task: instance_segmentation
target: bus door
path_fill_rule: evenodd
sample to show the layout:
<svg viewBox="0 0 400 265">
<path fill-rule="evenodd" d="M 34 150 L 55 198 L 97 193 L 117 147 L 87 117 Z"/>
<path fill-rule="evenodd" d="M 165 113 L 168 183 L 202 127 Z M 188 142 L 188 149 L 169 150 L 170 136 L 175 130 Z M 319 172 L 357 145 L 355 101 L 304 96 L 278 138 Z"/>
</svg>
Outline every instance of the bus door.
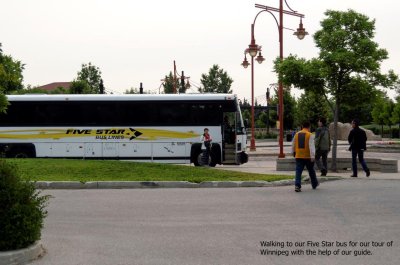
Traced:
<svg viewBox="0 0 400 265">
<path fill-rule="evenodd" d="M 225 112 L 223 115 L 222 136 L 223 134 L 223 164 L 237 164 L 236 157 L 236 135 L 235 130 L 236 118 L 234 113 L 232 112 Z"/>
<path fill-rule="evenodd" d="M 235 142 L 236 152 L 237 154 L 242 153 L 246 151 L 247 137 L 246 132 L 241 114 L 240 112 L 236 112 L 235 115 Z M 240 164 L 243 163 L 243 158 L 240 158 Z"/>
</svg>

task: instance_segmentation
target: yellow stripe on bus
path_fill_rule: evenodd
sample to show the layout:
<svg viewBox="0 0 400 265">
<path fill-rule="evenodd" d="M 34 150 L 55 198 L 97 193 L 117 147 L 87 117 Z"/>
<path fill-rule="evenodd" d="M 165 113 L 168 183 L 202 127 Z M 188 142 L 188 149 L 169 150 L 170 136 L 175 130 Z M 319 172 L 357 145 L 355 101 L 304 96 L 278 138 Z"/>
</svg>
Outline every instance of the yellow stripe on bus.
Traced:
<svg viewBox="0 0 400 265">
<path fill-rule="evenodd" d="M 0 139 L 53 139 L 57 140 L 63 138 L 92 137 L 101 136 L 99 137 L 110 136 L 124 136 L 124 138 L 132 140 L 136 139 L 139 140 L 149 140 L 172 139 L 182 139 L 198 137 L 199 135 L 192 131 L 184 132 L 157 129 L 137 128 L 118 128 L 96 129 L 79 129 L 70 128 L 66 129 L 50 129 L 42 130 L 44 129 L 26 130 L 14 130 L 0 131 Z"/>
</svg>

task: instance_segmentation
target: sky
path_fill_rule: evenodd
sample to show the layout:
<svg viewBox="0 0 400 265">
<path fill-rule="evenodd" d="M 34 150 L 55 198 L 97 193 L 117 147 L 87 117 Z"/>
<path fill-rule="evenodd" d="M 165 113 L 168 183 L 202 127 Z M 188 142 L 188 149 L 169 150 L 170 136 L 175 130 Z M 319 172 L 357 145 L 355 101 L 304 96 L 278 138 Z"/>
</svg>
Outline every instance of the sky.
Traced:
<svg viewBox="0 0 400 265">
<path fill-rule="evenodd" d="M 238 0 L 204 0 L 200 1 L 186 0 L 154 0 L 150 1 L 132 0 L 0 0 L 1 7 L 0 26 L 0 41 L 4 53 L 9 55 L 25 64 L 24 77 L 24 85 L 39 86 L 54 82 L 68 82 L 76 78 L 82 64 L 90 62 L 100 68 L 106 89 L 115 93 L 122 93 L 129 88 L 138 88 L 141 81 L 146 92 L 158 93 L 163 78 L 171 72 L 175 60 L 178 72 L 185 71 L 185 76 L 189 76 L 192 86 L 188 92 L 197 93 L 202 73 L 207 73 L 214 64 L 219 65 L 234 81 L 231 88 L 238 97 L 251 99 L 251 68 L 244 69 L 241 65 L 244 57 L 244 51 L 250 43 L 250 35 L 251 25 L 260 9 L 255 8 L 255 3 L 279 8 L 279 0 L 260 0 L 256 1 Z M 400 1 L 392 0 L 337 0 L 333 1 L 309 0 L 288 0 L 289 7 L 304 15 L 303 24 L 310 35 L 300 42 L 290 30 L 284 30 L 283 39 L 284 56 L 292 54 L 309 59 L 318 56 L 318 50 L 314 45 L 313 34 L 320 29 L 320 21 L 324 19 L 324 13 L 327 9 L 344 11 L 352 9 L 376 20 L 376 35 L 374 41 L 389 52 L 389 59 L 382 62 L 382 71 L 387 72 L 390 68 L 400 75 L 400 38 L 397 32 L 400 19 L 398 13 Z M 257 101 L 263 104 L 267 87 L 278 81 L 271 62 L 279 55 L 279 35 L 275 21 L 269 13 L 263 11 L 257 19 L 255 25 L 255 37 L 257 44 L 262 46 L 262 54 L 266 60 L 261 64 L 255 63 L 255 81 L 254 94 Z M 296 29 L 300 23 L 297 17 L 284 15 L 284 27 Z M 299 95 L 298 91 L 294 90 L 294 94 Z"/>
</svg>

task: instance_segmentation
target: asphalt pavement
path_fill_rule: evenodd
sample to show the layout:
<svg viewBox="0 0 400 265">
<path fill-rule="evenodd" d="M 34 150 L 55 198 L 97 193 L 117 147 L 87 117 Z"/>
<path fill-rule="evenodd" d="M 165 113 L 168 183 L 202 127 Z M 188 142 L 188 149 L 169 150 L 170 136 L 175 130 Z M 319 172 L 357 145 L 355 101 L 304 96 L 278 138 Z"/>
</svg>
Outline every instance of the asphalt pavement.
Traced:
<svg viewBox="0 0 400 265">
<path fill-rule="evenodd" d="M 151 265 L 161 264 L 188 265 L 213 264 L 228 265 L 301 264 L 397 264 L 400 259 L 400 177 L 398 173 L 371 172 L 371 177 L 350 178 L 350 170 L 336 173 L 328 173 L 328 176 L 341 176 L 342 180 L 324 182 L 314 191 L 309 184 L 303 184 L 303 192 L 295 193 L 292 185 L 288 186 L 256 188 L 195 188 L 59 190 L 43 190 L 44 194 L 51 195 L 41 241 L 48 253 L 32 265 Z M 277 147 L 273 145 L 263 144 L 251 155 L 249 163 L 238 166 L 217 166 L 216 169 L 261 173 L 294 175 L 294 172 L 276 172 Z M 399 154 L 379 154 L 366 152 L 366 156 L 399 159 Z M 338 148 L 338 155 L 346 156 L 345 146 Z M 288 144 L 285 144 L 285 152 L 290 153 Z"/>
<path fill-rule="evenodd" d="M 42 242 L 48 253 L 32 265 L 105 265 L 205 264 L 233 265 L 258 264 L 364 264 L 397 264 L 400 259 L 400 181 L 361 178 L 335 181 L 322 183 L 315 191 L 308 185 L 303 187 L 303 192 L 295 193 L 292 186 L 260 188 L 145 189 L 80 190 L 47 190 L 43 192 L 52 196 L 48 209 L 49 213 L 42 234 Z"/>
</svg>

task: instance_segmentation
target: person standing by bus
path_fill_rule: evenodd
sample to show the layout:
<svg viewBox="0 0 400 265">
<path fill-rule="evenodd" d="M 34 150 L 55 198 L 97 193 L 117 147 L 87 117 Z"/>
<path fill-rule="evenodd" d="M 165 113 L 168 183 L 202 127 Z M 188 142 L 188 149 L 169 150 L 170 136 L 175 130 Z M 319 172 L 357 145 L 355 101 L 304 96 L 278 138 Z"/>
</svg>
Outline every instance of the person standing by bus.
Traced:
<svg viewBox="0 0 400 265">
<path fill-rule="evenodd" d="M 211 143 L 212 139 L 210 133 L 209 135 L 209 130 L 208 128 L 204 128 L 204 132 L 201 137 L 201 141 L 202 141 L 204 145 L 203 157 L 202 158 L 204 166 L 209 164 L 209 157 L 211 149 Z"/>
<path fill-rule="evenodd" d="M 353 173 L 350 177 L 357 177 L 358 172 L 357 171 L 357 155 L 359 160 L 359 161 L 362 166 L 363 170 L 366 172 L 366 177 L 370 177 L 370 171 L 364 159 L 364 151 L 367 149 L 366 146 L 367 137 L 365 131 L 359 127 L 359 120 L 355 118 L 352 122 L 352 129 L 348 137 L 348 141 L 350 145 L 349 149 L 352 153 L 352 169 Z"/>
<path fill-rule="evenodd" d="M 312 188 L 316 189 L 319 184 L 316 175 L 314 168 L 315 150 L 314 139 L 314 135 L 310 131 L 310 122 L 306 121 L 307 122 L 303 122 L 302 130 L 296 133 L 292 142 L 292 151 L 296 161 L 295 182 L 295 192 L 301 192 L 301 177 L 305 166 L 308 171 L 311 182 Z"/>
</svg>

